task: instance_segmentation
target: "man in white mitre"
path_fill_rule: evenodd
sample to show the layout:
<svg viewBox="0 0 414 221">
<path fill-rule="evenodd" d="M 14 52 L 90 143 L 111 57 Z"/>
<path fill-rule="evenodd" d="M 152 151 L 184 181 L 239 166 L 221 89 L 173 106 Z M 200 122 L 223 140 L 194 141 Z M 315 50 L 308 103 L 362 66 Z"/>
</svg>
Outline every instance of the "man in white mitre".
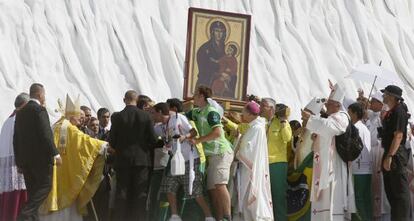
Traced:
<svg viewBox="0 0 414 221">
<path fill-rule="evenodd" d="M 319 163 L 319 168 L 313 173 L 320 173 L 317 178 L 313 180 L 312 191 L 317 191 L 312 194 L 311 201 L 312 205 L 311 214 L 311 220 L 317 221 L 326 220 L 341 221 L 350 218 L 351 213 L 356 211 L 353 192 L 352 177 L 352 173 L 347 163 L 343 161 L 337 152 L 335 144 L 335 137 L 344 133 L 350 121 L 346 112 L 340 111 L 345 94 L 343 89 L 336 83 L 325 105 L 327 109 L 328 118 L 323 118 L 319 116 L 313 115 L 309 112 L 305 110 L 302 111 L 302 118 L 307 129 L 317 134 L 319 139 L 314 147 L 319 149 L 319 154 L 315 153 L 314 159 Z"/>
<path fill-rule="evenodd" d="M 107 142 L 92 138 L 78 129 L 77 125 L 79 124 L 80 116 L 79 96 L 74 102 L 67 94 L 66 101 L 66 107 L 64 111 L 64 116 L 53 125 L 54 140 L 57 148 L 65 165 L 60 167 L 54 167 L 52 189 L 47 198 L 41 206 L 41 214 L 48 214 L 40 217 L 41 220 L 72 221 L 82 220 L 82 215 L 85 215 L 87 205 L 96 191 L 101 181 L 104 162 L 103 152 L 107 150 L 108 145 Z"/>
</svg>

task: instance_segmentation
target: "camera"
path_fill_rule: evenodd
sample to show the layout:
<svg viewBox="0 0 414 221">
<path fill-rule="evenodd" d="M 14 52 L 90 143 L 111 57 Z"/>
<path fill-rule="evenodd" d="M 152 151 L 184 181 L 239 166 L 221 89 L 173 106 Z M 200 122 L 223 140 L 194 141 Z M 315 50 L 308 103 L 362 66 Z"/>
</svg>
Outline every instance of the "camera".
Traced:
<svg viewBox="0 0 414 221">
<path fill-rule="evenodd" d="M 179 134 L 177 134 L 171 137 L 174 139 L 179 139 L 181 136 Z"/>
<path fill-rule="evenodd" d="M 290 108 L 287 106 L 283 104 L 276 104 L 275 111 L 275 115 L 280 119 L 287 119 L 289 117 L 290 113 Z"/>
<path fill-rule="evenodd" d="M 155 144 L 155 148 L 162 148 L 166 143 L 164 139 L 158 138 Z"/>
</svg>

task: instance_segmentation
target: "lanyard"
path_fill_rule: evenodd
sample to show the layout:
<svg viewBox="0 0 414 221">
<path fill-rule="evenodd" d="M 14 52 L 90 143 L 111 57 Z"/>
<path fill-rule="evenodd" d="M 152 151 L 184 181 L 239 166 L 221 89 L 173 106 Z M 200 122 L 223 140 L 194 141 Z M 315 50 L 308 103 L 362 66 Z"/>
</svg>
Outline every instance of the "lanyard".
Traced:
<svg viewBox="0 0 414 221">
<path fill-rule="evenodd" d="M 170 116 L 166 124 L 162 126 L 162 130 L 164 135 L 165 143 L 169 143 L 170 139 L 169 129 L 169 125 L 171 117 Z"/>
</svg>

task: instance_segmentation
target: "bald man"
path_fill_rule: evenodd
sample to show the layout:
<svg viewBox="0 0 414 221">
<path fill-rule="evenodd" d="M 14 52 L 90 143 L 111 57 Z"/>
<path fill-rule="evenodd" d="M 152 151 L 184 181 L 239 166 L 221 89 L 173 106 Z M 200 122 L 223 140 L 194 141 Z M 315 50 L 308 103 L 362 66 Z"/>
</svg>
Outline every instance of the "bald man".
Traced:
<svg viewBox="0 0 414 221">
<path fill-rule="evenodd" d="M 148 113 L 138 108 L 137 103 L 138 93 L 132 90 L 128 90 L 125 94 L 124 98 L 125 108 L 121 111 L 112 115 L 111 122 L 110 144 L 115 150 L 115 157 L 114 168 L 116 172 L 116 182 L 117 182 L 114 220 L 146 220 L 146 210 L 145 212 L 147 193 L 148 188 L 151 163 L 151 153 L 156 142 L 156 137 L 153 128 L 153 124 Z"/>
</svg>

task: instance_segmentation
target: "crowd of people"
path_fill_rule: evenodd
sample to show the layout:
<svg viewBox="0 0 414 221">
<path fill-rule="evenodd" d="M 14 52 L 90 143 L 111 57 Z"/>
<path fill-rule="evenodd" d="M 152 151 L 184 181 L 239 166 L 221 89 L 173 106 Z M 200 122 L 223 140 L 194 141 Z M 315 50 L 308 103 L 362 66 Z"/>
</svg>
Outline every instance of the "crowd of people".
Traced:
<svg viewBox="0 0 414 221">
<path fill-rule="evenodd" d="M 28 93 L 21 93 L 15 98 L 15 110 L 3 125 L 0 136 L 0 220 L 154 220 L 259 221 L 310 220 L 314 221 L 337 220 L 412 220 L 414 189 L 414 172 L 412 148 L 414 148 L 414 124 L 409 123 L 410 115 L 399 87 L 392 84 L 366 98 L 361 90 L 355 99 L 347 98 L 342 86 L 330 84 L 331 93 L 325 98 L 314 97 L 301 111 L 301 119 L 290 120 L 290 108 L 272 98 L 249 96 L 241 112 L 226 110 L 212 98 L 212 89 L 202 85 L 196 88 L 193 98 L 194 107 L 184 108 L 183 102 L 176 98 L 157 103 L 133 90 L 128 90 L 123 98 L 125 109 L 112 113 L 106 108 L 100 108 L 95 117 L 90 107 L 80 105 L 79 98 L 73 99 L 67 95 L 65 104 L 59 103 L 58 111 L 63 115 L 57 122 L 50 122 L 45 103 L 45 87 L 38 83 L 33 83 Z"/>
</svg>

